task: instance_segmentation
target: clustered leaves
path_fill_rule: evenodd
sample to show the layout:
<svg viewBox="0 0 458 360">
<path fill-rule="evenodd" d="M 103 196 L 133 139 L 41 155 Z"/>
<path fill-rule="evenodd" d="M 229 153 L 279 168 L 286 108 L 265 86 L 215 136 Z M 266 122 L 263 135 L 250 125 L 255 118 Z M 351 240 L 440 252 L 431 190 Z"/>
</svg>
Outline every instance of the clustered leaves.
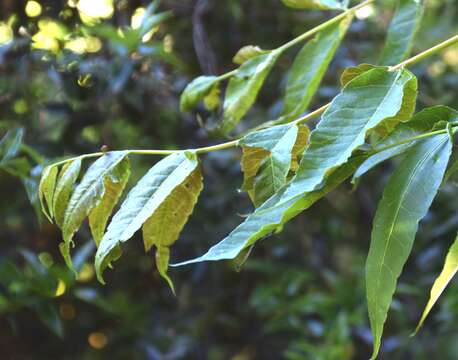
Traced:
<svg viewBox="0 0 458 360">
<path fill-rule="evenodd" d="M 419 222 L 426 214 L 443 181 L 451 154 L 458 112 L 445 106 L 430 107 L 414 114 L 417 95 L 417 80 L 414 74 L 402 67 L 387 67 L 404 60 L 410 52 L 423 10 L 419 0 L 400 0 L 388 34 L 380 65 L 363 64 L 346 69 L 341 76 L 342 90 L 327 107 L 312 132 L 300 116 L 305 112 L 352 20 L 354 11 L 350 9 L 337 21 L 331 22 L 303 47 L 293 62 L 285 92 L 283 114 L 264 129 L 250 132 L 234 143 L 242 149 L 241 166 L 244 177 L 242 188 L 254 202 L 255 210 L 225 238 L 199 257 L 173 265 L 178 266 L 205 261 L 232 259 L 264 237 L 281 230 L 285 224 L 349 178 L 356 185 L 362 175 L 383 161 L 402 155 L 402 159 L 388 181 L 375 215 L 366 267 L 366 287 L 369 317 L 374 338 L 374 350 L 372 358 L 376 358 L 380 347 L 383 329 L 399 276 L 412 248 Z M 175 151 L 152 167 L 131 190 L 107 226 L 108 221 L 127 183 L 130 172 L 128 156 L 135 151 L 115 151 L 104 154 L 87 169 L 81 180 L 77 183 L 84 155 L 67 162 L 48 166 L 43 172 L 39 193 L 44 213 L 62 229 L 63 239 L 61 251 L 68 265 L 72 267 L 70 250 L 74 244 L 74 235 L 87 217 L 94 240 L 98 246 L 95 262 L 98 279 L 103 283 L 103 270 L 122 255 L 121 245 L 142 228 L 145 250 L 156 247 L 156 268 L 174 290 L 167 272 L 171 247 L 175 242 L 193 210 L 203 186 L 198 157 L 203 148 L 192 151 Z M 201 76 L 187 86 L 181 97 L 181 110 L 190 111 L 202 101 L 212 108 L 217 108 L 219 103 L 219 88 L 223 79 L 230 78 L 224 97 L 220 129 L 226 134 L 232 131 L 251 108 L 267 76 L 286 47 L 264 50 L 251 45 L 241 49 L 234 58 L 239 68 L 222 76 Z M 456 239 L 446 259 L 444 269 L 431 290 L 431 298 L 419 323 L 419 328 L 444 288 L 458 269 L 458 247 Z M 286 5 L 295 8 L 346 9 L 347 1 L 283 0 Z"/>
</svg>

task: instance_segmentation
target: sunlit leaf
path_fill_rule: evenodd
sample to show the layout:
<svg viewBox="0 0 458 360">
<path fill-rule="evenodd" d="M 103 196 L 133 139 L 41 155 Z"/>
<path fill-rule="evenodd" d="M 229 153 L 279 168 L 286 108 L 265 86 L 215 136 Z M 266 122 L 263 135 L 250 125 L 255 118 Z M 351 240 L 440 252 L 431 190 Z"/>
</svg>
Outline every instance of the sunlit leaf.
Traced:
<svg viewBox="0 0 458 360">
<path fill-rule="evenodd" d="M 168 156 L 160 161 L 148 171 L 130 192 L 118 211 L 113 217 L 101 242 L 96 254 L 95 266 L 98 279 L 103 283 L 102 273 L 109 263 L 117 259 L 121 254 L 120 244 L 130 239 L 157 210 L 169 197 L 176 188 L 185 182 L 185 181 L 198 167 L 198 161 L 195 154 L 187 152 L 180 152 Z"/>
<path fill-rule="evenodd" d="M 70 253 L 70 246 L 74 235 L 90 212 L 97 206 L 102 199 L 105 191 L 105 178 L 110 175 L 117 166 L 127 155 L 128 151 L 113 151 L 102 156 L 91 165 L 82 179 L 75 189 L 71 196 L 65 213 L 63 227 L 62 226 L 63 242 L 60 246 L 61 252 L 68 266 L 73 269 Z"/>
<path fill-rule="evenodd" d="M 129 160 L 126 156 L 105 178 L 104 187 L 104 192 L 102 198 L 99 203 L 89 214 L 88 218 L 92 235 L 97 245 L 99 244 L 102 238 L 109 218 L 123 191 L 128 181 L 130 174 L 130 169 Z"/>
<path fill-rule="evenodd" d="M 449 134 L 441 134 L 423 140 L 410 149 L 391 177 L 385 188 L 383 196 L 378 205 L 373 224 L 370 247 L 366 265 L 366 290 L 369 316 L 374 342 L 374 347 L 372 359 L 376 358 L 380 347 L 383 328 L 396 286 L 397 280 L 411 251 L 420 220 L 425 216 L 434 198 L 441 183 L 452 150 L 452 142 Z"/>
<path fill-rule="evenodd" d="M 58 171 L 58 167 L 50 165 L 44 168 L 41 178 L 39 186 L 39 197 L 43 213 L 44 213 L 51 223 L 52 222 L 53 214 L 53 200 L 54 192 Z"/>
<path fill-rule="evenodd" d="M 147 221 L 143 224 L 143 236 L 146 252 L 154 245 L 156 248 L 156 265 L 158 270 L 161 275 L 168 283 L 174 293 L 174 288 L 173 284 L 167 273 L 169 263 L 170 251 L 170 247 L 178 238 L 180 233 L 187 221 L 197 201 L 199 195 L 203 187 L 202 176 L 199 168 L 196 168 L 184 181 L 176 187 Z"/>
<path fill-rule="evenodd" d="M 78 177 L 80 171 L 81 165 L 81 159 L 77 159 L 72 161 L 65 164 L 60 172 L 59 177 L 57 181 L 53 198 L 53 213 L 56 223 L 60 227 L 64 226 L 63 225 L 65 213 L 74 185 Z"/>
<path fill-rule="evenodd" d="M 420 27 L 424 9 L 423 0 L 399 0 L 395 14 L 390 24 L 386 41 L 379 63 L 383 65 L 394 65 L 406 59 L 410 54 L 416 34 Z"/>
<path fill-rule="evenodd" d="M 431 289 L 430 293 L 430 297 L 417 326 L 415 332 L 416 333 L 418 332 L 432 308 L 458 270 L 458 235 L 450 248 L 447 254 L 443 268 L 440 274 L 435 281 Z"/>
<path fill-rule="evenodd" d="M 222 132 L 228 133 L 239 123 L 240 119 L 244 116 L 254 103 L 261 88 L 267 76 L 280 55 L 282 53 L 275 50 L 274 51 L 254 57 L 242 64 L 234 76 L 230 80 L 226 91 L 224 103 L 224 117 L 221 126 Z"/>
<path fill-rule="evenodd" d="M 350 24 L 352 20 L 352 15 L 349 15 L 341 21 L 319 32 L 314 39 L 306 43 L 296 57 L 291 68 L 286 88 L 286 92 L 284 100 L 283 118 L 287 121 L 296 118 L 306 110 L 313 96 L 316 92 L 327 69 Z"/>
<path fill-rule="evenodd" d="M 331 10 L 335 9 L 342 10 L 347 9 L 349 0 L 344 0 L 338 1 L 340 0 L 281 0 L 285 5 L 292 8 L 301 9 L 310 9 L 327 10 Z"/>
</svg>

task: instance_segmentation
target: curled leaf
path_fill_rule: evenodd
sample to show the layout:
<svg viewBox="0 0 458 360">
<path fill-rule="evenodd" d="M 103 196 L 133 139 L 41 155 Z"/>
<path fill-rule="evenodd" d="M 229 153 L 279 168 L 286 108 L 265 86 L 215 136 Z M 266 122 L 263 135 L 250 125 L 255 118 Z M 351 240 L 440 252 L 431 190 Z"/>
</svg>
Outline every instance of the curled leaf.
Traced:
<svg viewBox="0 0 458 360">
<path fill-rule="evenodd" d="M 252 58 L 266 53 L 270 51 L 261 49 L 259 46 L 249 45 L 247 45 L 238 50 L 237 52 L 232 59 L 234 63 L 240 65 Z"/>
<path fill-rule="evenodd" d="M 180 111 L 184 112 L 188 111 L 195 107 L 202 100 L 207 96 L 208 96 L 214 87 L 218 86 L 219 82 L 218 78 L 215 76 L 200 76 L 187 85 L 181 96 L 180 101 Z"/>
</svg>

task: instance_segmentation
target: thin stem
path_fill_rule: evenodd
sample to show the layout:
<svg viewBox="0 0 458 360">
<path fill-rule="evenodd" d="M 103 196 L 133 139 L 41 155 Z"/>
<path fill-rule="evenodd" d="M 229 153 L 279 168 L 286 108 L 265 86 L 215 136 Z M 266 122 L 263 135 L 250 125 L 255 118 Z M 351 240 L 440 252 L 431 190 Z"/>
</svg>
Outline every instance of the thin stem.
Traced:
<svg viewBox="0 0 458 360">
<path fill-rule="evenodd" d="M 448 47 L 458 43 L 458 33 L 456 35 L 420 53 L 415 56 L 408 59 L 398 64 L 391 67 L 390 68 L 391 71 L 397 70 L 401 68 L 410 66 L 419 62 L 435 54 Z"/>
<path fill-rule="evenodd" d="M 391 148 L 399 146 L 408 143 L 426 138 L 440 134 L 443 134 L 448 132 L 448 131 L 447 127 L 446 129 L 437 130 L 425 133 L 419 135 L 404 139 L 398 142 L 391 144 L 378 148 L 373 149 L 373 154 L 381 152 Z M 451 123 L 451 127 L 455 130 L 458 126 L 458 123 Z"/>
<path fill-rule="evenodd" d="M 421 53 L 396 65 L 389 68 L 392 71 L 412 65 L 422 60 L 439 52 L 443 49 L 452 45 L 458 43 L 458 34 Z M 235 147 L 237 146 L 240 139 L 236 139 L 231 141 L 209 146 L 192 149 L 188 149 L 198 154 L 207 153 Z M 423 134 L 374 150 L 376 153 L 399 145 L 424 138 L 438 134 L 444 133 L 448 130 L 439 130 Z M 310 113 L 292 121 L 291 124 L 300 124 L 312 119 L 320 115 L 329 107 L 331 103 L 328 103 Z M 185 150 L 128 150 L 128 154 L 149 155 L 168 155 L 180 152 Z M 71 158 L 54 163 L 53 165 L 57 166 L 76 159 L 82 159 L 96 157 L 104 155 L 106 152 L 96 152 Z M 253 131 L 258 130 L 278 124 L 278 122 L 273 121 L 268 123 L 268 126 L 263 126 L 253 129 Z M 359 8 L 375 0 L 367 0 L 367 1 L 357 6 Z M 452 125 L 458 128 L 458 122 Z M 356 10 L 353 8 L 349 10 Z M 227 76 L 228 73 L 223 76 Z"/>
<path fill-rule="evenodd" d="M 345 18 L 348 14 L 353 13 L 359 9 L 364 7 L 374 2 L 376 0 L 367 0 L 347 10 L 325 22 L 309 30 L 286 43 L 272 50 L 275 51 L 282 52 L 290 48 L 311 37 L 317 33 L 338 22 Z M 238 70 L 238 68 L 225 73 L 220 75 L 216 78 L 220 81 L 227 79 L 236 74 Z"/>
</svg>

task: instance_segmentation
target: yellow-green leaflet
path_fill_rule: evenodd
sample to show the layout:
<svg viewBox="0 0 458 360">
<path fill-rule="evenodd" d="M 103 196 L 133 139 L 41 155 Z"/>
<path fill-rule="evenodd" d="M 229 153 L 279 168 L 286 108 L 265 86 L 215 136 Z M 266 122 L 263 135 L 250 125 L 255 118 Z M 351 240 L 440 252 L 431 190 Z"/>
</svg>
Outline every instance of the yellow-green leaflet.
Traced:
<svg viewBox="0 0 458 360">
<path fill-rule="evenodd" d="M 56 185 L 54 194 L 53 199 L 53 214 L 57 225 L 62 228 L 64 220 L 65 212 L 75 183 L 78 177 L 80 171 L 81 165 L 81 159 L 77 159 L 72 161 L 65 164 L 62 168 L 60 172 L 58 180 Z"/>
<path fill-rule="evenodd" d="M 71 195 L 67 208 L 65 212 L 63 227 L 62 226 L 63 242 L 60 246 L 61 253 L 69 267 L 73 269 L 70 253 L 70 247 L 74 235 L 93 208 L 97 206 L 101 199 L 105 191 L 104 182 L 105 179 L 127 155 L 128 151 L 114 151 L 106 154 L 95 161 L 88 169 L 86 173 Z"/>
<path fill-rule="evenodd" d="M 130 174 L 130 169 L 129 160 L 126 156 L 113 170 L 113 171 L 106 176 L 104 182 L 104 191 L 102 198 L 98 204 L 89 214 L 88 218 L 92 235 L 97 245 L 99 244 L 102 238 L 109 218 L 123 191 L 128 181 Z"/>
<path fill-rule="evenodd" d="M 44 168 L 41 178 L 39 186 L 39 197 L 42 209 L 43 212 L 50 222 L 52 222 L 53 214 L 53 200 L 54 192 L 58 171 L 58 167 L 51 165 Z"/>
<path fill-rule="evenodd" d="M 341 0 L 343 1 L 335 0 L 281 0 L 286 6 L 297 9 L 309 9 L 328 10 L 332 10 L 336 9 L 339 10 L 343 10 L 347 9 L 349 0 Z"/>
<path fill-rule="evenodd" d="M 98 279 L 103 283 L 102 272 L 109 264 L 120 256 L 121 251 L 120 244 L 129 240 L 160 207 L 171 195 L 175 189 L 185 182 L 188 177 L 198 168 L 198 160 L 195 154 L 190 152 L 179 152 L 168 156 L 161 160 L 149 170 L 131 190 L 118 211 L 113 217 L 99 245 L 96 255 L 95 266 Z"/>
<path fill-rule="evenodd" d="M 370 248 L 366 263 L 366 292 L 369 316 L 374 342 L 374 349 L 371 359 L 375 359 L 379 351 L 384 325 L 396 286 L 397 280 L 411 251 L 420 220 L 425 216 L 440 186 L 451 153 L 452 143 L 450 135 L 446 133 L 422 140 L 408 151 L 403 160 L 390 178 L 378 206 L 373 223 Z"/>
<path fill-rule="evenodd" d="M 184 181 L 176 187 L 147 221 L 143 224 L 143 236 L 146 252 L 154 245 L 156 248 L 156 266 L 160 274 L 168 283 L 173 292 L 175 293 L 173 283 L 167 273 L 169 263 L 170 251 L 170 247 L 178 238 L 189 217 L 193 210 L 199 195 L 203 187 L 202 176 L 198 167 Z"/>
<path fill-rule="evenodd" d="M 242 64 L 234 75 L 230 80 L 226 90 L 224 102 L 223 106 L 224 110 L 224 115 L 223 120 L 220 126 L 221 130 L 225 133 L 229 133 L 239 122 L 243 116 L 247 113 L 255 101 L 260 90 L 267 76 L 282 52 L 274 50 L 251 58 Z"/>
<path fill-rule="evenodd" d="M 446 287 L 458 270 L 458 234 L 454 241 L 447 254 L 443 268 L 440 274 L 435 281 L 431 289 L 430 293 L 430 297 L 416 328 L 415 333 L 417 333 L 423 324 L 427 316 L 434 305 Z"/>
</svg>

